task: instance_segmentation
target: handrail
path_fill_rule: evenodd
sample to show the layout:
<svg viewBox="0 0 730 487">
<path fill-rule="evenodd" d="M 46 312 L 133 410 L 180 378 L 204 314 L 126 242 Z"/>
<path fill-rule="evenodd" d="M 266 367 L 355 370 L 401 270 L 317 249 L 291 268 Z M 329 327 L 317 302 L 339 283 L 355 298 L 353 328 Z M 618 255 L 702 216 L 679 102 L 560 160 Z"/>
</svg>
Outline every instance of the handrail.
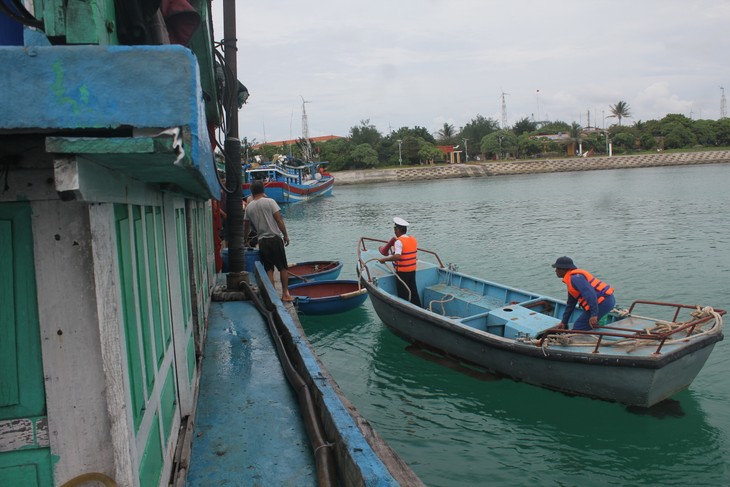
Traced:
<svg viewBox="0 0 730 487">
<path fill-rule="evenodd" d="M 370 282 L 371 281 L 371 277 L 369 269 L 366 264 L 362 259 L 361 252 L 368 250 L 365 242 L 367 241 L 380 243 L 387 244 L 388 241 L 380 239 L 368 237 L 360 237 L 358 244 L 358 249 L 357 254 L 358 258 L 358 262 L 361 266 L 358 274 L 361 274 L 363 268 L 365 269 L 367 276 L 367 281 Z M 444 268 L 446 267 L 441 260 L 439 256 L 436 252 L 419 247 L 416 249 L 420 252 L 424 252 L 431 255 L 435 257 L 438 262 L 440 268 Z"/>
<path fill-rule="evenodd" d="M 603 326 L 598 330 L 577 330 L 552 328 L 545 331 L 536 345 L 541 347 L 549 335 L 572 334 L 597 336 L 598 340 L 592 353 L 598 353 L 604 337 L 611 337 L 631 339 L 635 340 L 658 341 L 659 343 L 652 355 L 660 355 L 662 347 L 670 337 L 688 329 L 686 337 L 690 337 L 697 327 L 715 318 L 712 314 L 702 317 L 679 324 L 676 328 L 670 329 L 664 332 L 654 332 L 643 330 L 636 330 L 611 326 Z M 643 304 L 676 308 L 673 319 L 674 324 L 682 309 L 698 309 L 698 307 L 689 305 L 653 301 L 635 300 L 629 308 L 627 316 L 631 316 L 631 312 L 637 304 Z M 719 316 L 725 315 L 727 311 L 719 309 L 712 310 Z"/>
</svg>

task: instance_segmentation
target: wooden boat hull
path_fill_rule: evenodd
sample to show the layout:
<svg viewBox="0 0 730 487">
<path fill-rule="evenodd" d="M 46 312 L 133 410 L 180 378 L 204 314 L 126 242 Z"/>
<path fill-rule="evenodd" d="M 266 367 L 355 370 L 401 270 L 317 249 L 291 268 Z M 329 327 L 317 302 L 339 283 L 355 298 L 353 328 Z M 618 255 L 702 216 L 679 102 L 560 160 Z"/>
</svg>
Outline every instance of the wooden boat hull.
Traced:
<svg viewBox="0 0 730 487">
<path fill-rule="evenodd" d="M 611 336 L 612 331 L 577 333 L 576 344 L 567 345 L 540 343 L 535 337 L 558 323 L 565 306 L 564 302 L 478 279 L 418 260 L 417 279 L 421 298 L 426 310 L 396 297 L 394 276 L 384 265 L 372 263 L 378 254 L 360 249 L 360 283 L 367 291 L 377 315 L 392 332 L 409 342 L 463 362 L 515 380 L 573 395 L 585 396 L 634 406 L 649 407 L 688 387 L 703 367 L 716 342 L 722 340 L 721 324 L 700 335 L 642 347 L 637 350 L 619 347 L 619 338 Z M 609 328 L 616 327 L 649 327 L 650 319 L 612 315 Z M 483 286 L 485 294 L 462 291 L 475 286 Z M 607 343 L 595 350 L 594 343 L 599 335 Z M 546 309 L 542 309 L 534 303 L 547 303 Z"/>
<path fill-rule="evenodd" d="M 244 199 L 250 195 L 250 185 L 253 180 L 263 180 L 266 195 L 280 204 L 290 204 L 302 202 L 318 197 L 330 195 L 333 190 L 335 179 L 332 175 L 323 171 L 323 167 L 327 162 L 311 162 L 298 165 L 292 165 L 287 161 L 279 162 L 246 167 L 242 187 Z"/>
<path fill-rule="evenodd" d="M 288 286 L 290 294 L 295 297 L 295 302 L 298 310 L 304 314 L 314 315 L 335 314 L 351 310 L 363 304 L 367 298 L 367 291 L 359 285 L 357 280 L 329 280 L 323 281 L 306 282 Z"/>
<path fill-rule="evenodd" d="M 291 204 L 304 202 L 317 197 L 331 195 L 334 187 L 334 178 L 328 178 L 311 185 L 301 185 L 277 181 L 265 183 L 265 192 L 267 196 L 273 199 L 280 204 Z M 250 184 L 244 183 L 242 187 L 244 197 L 250 196 Z"/>
<path fill-rule="evenodd" d="M 342 269 L 343 265 L 340 261 L 309 261 L 307 262 L 295 263 L 289 264 L 288 268 L 289 272 L 289 285 L 305 282 L 313 281 L 334 280 L 338 277 Z"/>
</svg>

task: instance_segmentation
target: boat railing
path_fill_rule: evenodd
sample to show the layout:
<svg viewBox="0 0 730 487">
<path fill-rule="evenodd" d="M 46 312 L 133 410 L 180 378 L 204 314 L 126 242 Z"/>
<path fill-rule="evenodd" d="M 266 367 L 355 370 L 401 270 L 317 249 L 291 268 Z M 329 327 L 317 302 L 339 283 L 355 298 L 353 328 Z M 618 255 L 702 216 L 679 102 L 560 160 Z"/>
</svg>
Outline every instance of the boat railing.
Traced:
<svg viewBox="0 0 730 487">
<path fill-rule="evenodd" d="M 699 307 L 683 304 L 638 300 L 633 302 L 625 313 L 626 317 L 632 317 L 655 321 L 657 330 L 649 330 L 645 329 L 639 330 L 608 325 L 592 330 L 550 329 L 545 332 L 536 344 L 542 347 L 544 342 L 552 335 L 570 334 L 587 335 L 598 337 L 592 353 L 598 353 L 604 338 L 609 337 L 630 340 L 635 340 L 639 343 L 657 342 L 657 348 L 652 355 L 661 355 L 661 350 L 669 339 L 682 339 L 692 336 L 697 328 L 712 320 L 716 321 L 715 326 L 722 325 L 721 316 L 726 314 L 726 310 Z M 672 321 L 659 321 L 641 316 L 633 315 L 632 312 L 637 305 L 649 305 L 670 308 L 675 308 Z M 689 314 L 694 318 L 683 322 L 677 322 L 681 310 L 694 310 Z M 686 335 L 679 335 L 686 331 Z M 616 345 L 613 341 L 610 345 Z"/>
<path fill-rule="evenodd" d="M 375 243 L 388 244 L 388 241 L 385 240 L 367 237 L 361 237 L 358 246 L 358 261 L 361 272 L 363 268 L 367 275 L 367 280 L 371 282 L 371 277 L 369 269 L 367 265 L 368 261 L 363 261 L 361 252 L 369 250 L 367 248 L 366 242 L 371 242 Z M 417 250 L 424 253 L 429 254 L 435 258 L 440 268 L 445 268 L 445 266 L 436 252 L 418 247 Z"/>
</svg>

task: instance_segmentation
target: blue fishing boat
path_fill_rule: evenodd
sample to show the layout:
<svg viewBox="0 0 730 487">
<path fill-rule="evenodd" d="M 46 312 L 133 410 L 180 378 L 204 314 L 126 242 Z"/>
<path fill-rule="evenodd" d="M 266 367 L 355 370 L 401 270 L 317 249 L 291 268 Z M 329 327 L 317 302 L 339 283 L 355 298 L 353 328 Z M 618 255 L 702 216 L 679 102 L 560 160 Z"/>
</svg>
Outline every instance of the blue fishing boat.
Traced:
<svg viewBox="0 0 730 487">
<path fill-rule="evenodd" d="M 397 297 L 395 275 L 390 267 L 377 261 L 381 256 L 377 246 L 385 240 L 361 238 L 358 247 L 358 272 L 362 286 L 367 290 L 376 313 L 388 328 L 402 338 L 421 347 L 497 374 L 538 386 L 566 393 L 648 408 L 688 387 L 701 370 L 717 342 L 723 339 L 722 320 L 725 311 L 711 308 L 652 301 L 634 301 L 627 310 L 614 310 L 605 317 L 603 325 L 590 331 L 557 329 L 566 306 L 564 301 L 499 284 L 458 272 L 453 265 L 445 266 L 436 253 L 420 248 L 416 274 L 417 287 L 423 308 Z"/>
<path fill-rule="evenodd" d="M 250 188 L 252 180 L 263 180 L 266 195 L 281 204 L 297 203 L 321 196 L 331 195 L 334 186 L 335 178 L 324 170 L 328 162 L 304 162 L 292 160 L 291 158 L 282 156 L 275 161 L 264 163 L 254 163 L 244 166 L 243 193 L 244 198 L 251 194 Z"/>
<path fill-rule="evenodd" d="M 324 281 L 305 282 L 289 286 L 289 292 L 295 299 L 297 309 L 304 314 L 317 315 L 341 313 L 355 308 L 363 304 L 367 298 L 367 291 L 360 286 L 357 280 L 330 280 Z"/>
<path fill-rule="evenodd" d="M 303 282 L 330 280 L 337 279 L 342 269 L 343 265 L 340 261 L 309 261 L 298 263 L 291 263 L 288 265 L 289 277 L 289 285 L 291 285 Z"/>
</svg>

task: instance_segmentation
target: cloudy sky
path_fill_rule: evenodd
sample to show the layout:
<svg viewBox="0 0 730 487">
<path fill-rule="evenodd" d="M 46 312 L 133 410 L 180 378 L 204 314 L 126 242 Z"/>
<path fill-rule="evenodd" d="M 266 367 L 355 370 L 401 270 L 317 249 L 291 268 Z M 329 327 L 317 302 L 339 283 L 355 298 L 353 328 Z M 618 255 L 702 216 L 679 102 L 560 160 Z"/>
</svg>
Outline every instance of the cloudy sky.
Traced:
<svg viewBox="0 0 730 487">
<path fill-rule="evenodd" d="M 302 135 L 302 96 L 306 101 L 310 136 L 347 135 L 350 128 L 367 119 L 384 134 L 404 126 L 421 126 L 433 133 L 448 122 L 458 129 L 480 114 L 501 122 L 504 93 L 508 126 L 524 117 L 588 125 L 600 127 L 617 121 L 608 117 L 610 105 L 622 100 L 628 102 L 632 116 L 625 124 L 678 112 L 694 119 L 718 119 L 723 86 L 730 96 L 730 2 L 699 0 L 587 0 L 579 1 L 493 0 L 270 0 L 251 2 L 237 1 L 238 76 L 252 94 L 239 114 L 240 136 L 259 142 L 296 138 Z M 223 0 L 213 1 L 215 39 L 223 39 Z"/>
</svg>

